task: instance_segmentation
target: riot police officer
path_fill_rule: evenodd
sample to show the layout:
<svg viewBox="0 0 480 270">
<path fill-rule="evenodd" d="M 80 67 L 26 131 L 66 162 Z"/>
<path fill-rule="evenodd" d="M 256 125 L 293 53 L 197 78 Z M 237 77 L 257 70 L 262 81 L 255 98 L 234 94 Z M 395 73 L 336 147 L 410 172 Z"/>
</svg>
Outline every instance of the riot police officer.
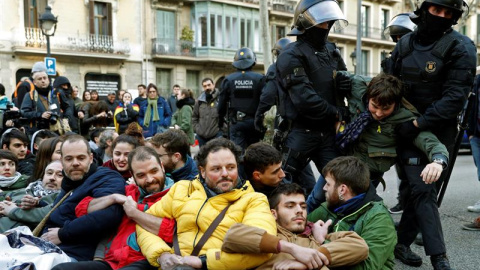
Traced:
<svg viewBox="0 0 480 270">
<path fill-rule="evenodd" d="M 279 106 L 280 101 L 279 96 L 283 94 L 282 89 L 277 85 L 277 81 L 275 80 L 276 74 L 276 60 L 282 51 L 286 46 L 292 42 L 289 38 L 281 38 L 276 42 L 272 52 L 274 63 L 268 68 L 266 76 L 266 83 L 261 95 L 259 105 L 256 111 L 255 118 L 255 128 L 261 132 L 265 132 L 266 128 L 263 123 L 265 113 L 270 110 L 272 106 L 277 105 L 277 114 L 275 120 L 275 129 L 277 132 L 273 135 L 279 136 L 278 124 L 279 120 L 281 122 L 287 118 L 284 111 L 281 106 Z M 281 145 L 276 145 L 282 142 L 276 142 L 277 138 L 274 138 L 274 146 L 277 150 L 281 151 Z M 287 130 L 282 130 L 283 132 Z"/>
<path fill-rule="evenodd" d="M 463 13 L 464 4 L 463 0 L 427 0 L 420 1 L 411 19 L 418 26 L 417 30 L 401 38 L 394 49 L 387 72 L 399 77 L 404 83 L 405 98 L 417 108 L 422 115 L 415 120 L 401 125 L 397 132 L 405 139 L 405 144 L 398 148 L 399 163 L 409 185 L 410 190 L 398 229 L 398 243 L 395 249 L 395 256 L 406 264 L 419 267 L 422 263 L 422 259 L 408 248 L 413 242 L 418 232 L 422 232 L 425 251 L 430 257 L 434 269 L 451 269 L 447 256 L 437 204 L 437 185 L 426 185 L 419 176 L 428 159 L 411 144 L 411 138 L 423 130 L 429 130 L 433 132 L 452 154 L 457 130 L 456 118 L 466 102 L 467 96 L 472 86 L 475 73 L 476 57 L 476 48 L 472 41 L 451 28 L 456 23 Z M 446 160 L 434 160 L 445 168 Z"/>
<path fill-rule="evenodd" d="M 238 70 L 229 75 L 223 80 L 219 97 L 218 111 L 219 117 L 219 126 L 223 126 L 225 117 L 228 109 L 229 129 L 230 139 L 245 150 L 251 144 L 258 142 L 263 139 L 264 132 L 255 131 L 254 122 L 255 113 L 259 103 L 261 92 L 265 84 L 265 76 L 251 71 L 256 62 L 256 57 L 253 51 L 249 48 L 245 47 L 238 50 L 235 55 L 232 65 Z"/>
<path fill-rule="evenodd" d="M 277 69 L 276 78 L 280 86 L 289 96 L 289 101 L 293 105 L 287 107 L 293 117 L 291 130 L 286 140 L 284 153 L 285 157 L 284 170 L 292 175 L 293 181 L 299 183 L 309 194 L 315 184 L 315 179 L 301 181 L 298 176 L 311 159 L 320 171 L 329 161 L 338 155 L 334 145 L 335 137 L 335 124 L 348 112 L 343 101 L 345 94 L 338 90 L 347 85 L 346 89 L 351 89 L 350 77 L 346 71 L 346 66 L 338 50 L 334 44 L 327 41 L 328 33 L 333 26 L 340 29 L 348 24 L 336 0 L 301 0 L 295 10 L 293 28 L 288 35 L 297 36 L 297 40 L 286 47 L 279 56 L 276 63 Z"/>
<path fill-rule="evenodd" d="M 393 17 L 392 19 L 385 29 L 383 33 L 384 33 L 384 37 L 386 38 L 390 37 L 393 41 L 393 42 L 397 43 L 400 38 L 405 35 L 415 30 L 416 29 L 416 25 L 411 21 L 410 16 L 413 13 L 400 13 Z"/>
</svg>

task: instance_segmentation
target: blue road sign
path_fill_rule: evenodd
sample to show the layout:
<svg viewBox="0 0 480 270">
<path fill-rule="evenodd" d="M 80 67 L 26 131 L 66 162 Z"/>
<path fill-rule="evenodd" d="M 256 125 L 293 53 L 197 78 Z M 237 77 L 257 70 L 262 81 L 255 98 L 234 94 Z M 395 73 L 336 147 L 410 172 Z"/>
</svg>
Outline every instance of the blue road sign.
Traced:
<svg viewBox="0 0 480 270">
<path fill-rule="evenodd" d="M 47 73 L 48 75 L 55 76 L 56 74 L 56 59 L 52 57 L 45 57 L 44 59 L 45 65 L 46 63 Z"/>
</svg>

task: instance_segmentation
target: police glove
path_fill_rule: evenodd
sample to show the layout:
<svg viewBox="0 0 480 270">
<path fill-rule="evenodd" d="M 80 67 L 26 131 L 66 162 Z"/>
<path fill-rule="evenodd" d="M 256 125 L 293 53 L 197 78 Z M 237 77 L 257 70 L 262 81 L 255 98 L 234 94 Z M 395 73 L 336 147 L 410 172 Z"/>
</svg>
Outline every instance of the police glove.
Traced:
<svg viewBox="0 0 480 270">
<path fill-rule="evenodd" d="M 350 122 L 350 113 L 347 107 L 341 106 L 343 107 L 336 107 L 337 109 L 337 121 L 341 122 L 343 121 L 347 123 Z"/>
<path fill-rule="evenodd" d="M 407 121 L 396 126 L 395 129 L 396 134 L 402 138 L 402 139 L 411 140 L 415 139 L 417 137 L 421 130 L 414 125 L 413 122 L 414 121 Z"/>
<path fill-rule="evenodd" d="M 352 82 L 350 77 L 350 73 L 347 71 L 337 71 L 336 74 L 335 79 L 336 89 L 341 95 L 345 96 L 351 93 L 352 89 Z"/>
<path fill-rule="evenodd" d="M 262 116 L 260 116 L 255 118 L 254 125 L 256 130 L 261 133 L 265 133 L 267 129 L 264 125 L 263 123 L 263 119 L 264 120 Z"/>
</svg>

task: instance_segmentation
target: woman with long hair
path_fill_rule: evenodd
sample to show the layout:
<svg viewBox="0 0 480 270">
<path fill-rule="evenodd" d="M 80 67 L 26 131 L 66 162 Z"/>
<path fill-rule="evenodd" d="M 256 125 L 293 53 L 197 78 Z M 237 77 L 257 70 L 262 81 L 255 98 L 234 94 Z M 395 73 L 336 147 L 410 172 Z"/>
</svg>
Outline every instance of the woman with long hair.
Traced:
<svg viewBox="0 0 480 270">
<path fill-rule="evenodd" d="M 91 101 L 97 101 L 98 103 L 99 99 L 99 95 L 97 91 L 95 90 L 93 90 L 90 92 L 91 96 Z"/>
<path fill-rule="evenodd" d="M 112 159 L 104 163 L 102 166 L 109 168 L 118 172 L 122 175 L 127 183 L 132 176 L 128 163 L 128 157 L 129 153 L 139 146 L 138 140 L 131 136 L 124 134 L 117 136 L 112 145 L 113 151 Z"/>
<path fill-rule="evenodd" d="M 97 102 L 90 106 L 89 110 L 85 112 L 85 116 L 83 120 L 82 126 L 82 130 L 87 131 L 93 128 L 102 128 L 107 127 L 110 120 L 113 116 L 109 114 L 109 110 L 108 106 L 106 102 L 102 100 L 102 101 Z"/>
<path fill-rule="evenodd" d="M 52 161 L 61 159 L 61 150 L 60 152 L 61 145 L 64 140 L 63 136 L 59 137 L 55 137 L 46 139 L 40 143 L 36 156 L 33 173 L 29 179 L 29 183 L 30 183 L 42 178 L 44 172 L 44 168 Z"/>
<path fill-rule="evenodd" d="M 90 91 L 86 90 L 83 92 L 82 101 L 85 102 L 86 102 L 91 100 L 91 95 Z"/>
<path fill-rule="evenodd" d="M 193 98 L 193 94 L 192 90 L 188 89 L 181 89 L 177 94 L 177 100 L 176 104 L 177 106 L 177 110 L 174 114 L 172 118 L 172 128 L 179 129 L 185 132 L 189 139 L 189 142 L 191 145 L 195 143 L 194 136 L 192 120 L 193 108 L 195 101 Z"/>
<path fill-rule="evenodd" d="M 139 105 L 132 103 L 132 97 L 129 92 L 125 92 L 123 96 L 122 101 L 119 105 L 115 110 L 114 115 L 114 125 L 118 134 L 124 133 L 127 128 L 129 124 L 137 121 L 137 117 L 139 113 Z"/>
</svg>

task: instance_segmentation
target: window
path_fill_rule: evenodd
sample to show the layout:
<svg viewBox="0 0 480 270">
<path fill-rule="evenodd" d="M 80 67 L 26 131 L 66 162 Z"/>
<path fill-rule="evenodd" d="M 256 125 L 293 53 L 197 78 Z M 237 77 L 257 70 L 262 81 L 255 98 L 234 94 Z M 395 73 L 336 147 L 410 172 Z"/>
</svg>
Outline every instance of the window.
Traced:
<svg viewBox="0 0 480 270">
<path fill-rule="evenodd" d="M 95 1 L 89 1 L 89 13 L 90 19 L 89 17 L 90 27 L 90 34 L 99 35 L 107 35 L 112 36 L 112 7 L 111 3 L 107 3 Z"/>
<path fill-rule="evenodd" d="M 476 43 L 478 44 L 480 40 L 480 30 L 479 32 L 480 28 L 480 14 L 477 14 L 477 30 Z"/>
<path fill-rule="evenodd" d="M 175 40 L 175 31 L 176 27 L 175 20 L 175 13 L 170 11 L 160 10 L 156 10 L 156 31 L 157 43 L 163 46 L 164 50 L 172 52 L 174 50 L 176 38 Z"/>
<path fill-rule="evenodd" d="M 386 29 L 387 25 L 389 24 L 390 18 L 390 11 L 387 9 L 382 9 L 381 12 L 381 26 L 382 28 L 380 29 L 381 33 L 381 37 L 382 39 L 386 39 L 383 34 L 383 30 Z"/>
<path fill-rule="evenodd" d="M 164 69 L 158 68 L 156 71 L 156 77 L 157 87 L 159 91 L 161 96 L 168 96 L 170 92 L 171 84 L 172 86 L 171 79 L 172 69 Z"/>
<path fill-rule="evenodd" d="M 199 96 L 200 94 L 200 88 L 199 71 L 189 70 L 187 70 L 187 76 L 186 87 L 189 89 L 191 89 L 195 96 L 195 98 Z"/>
<path fill-rule="evenodd" d="M 208 46 L 207 34 L 208 30 L 207 25 L 207 19 L 206 14 L 201 14 L 199 17 L 200 33 L 200 41 L 201 46 Z"/>
<path fill-rule="evenodd" d="M 272 39 L 272 44 L 274 44 L 280 39 L 286 37 L 286 33 L 285 26 L 279 25 L 273 25 L 272 28 L 272 35 L 273 41 Z"/>
<path fill-rule="evenodd" d="M 47 5 L 47 0 L 24 0 L 24 21 L 25 27 L 30 28 L 40 28 L 39 21 L 39 16 L 45 12 L 45 8 Z"/>
<path fill-rule="evenodd" d="M 361 64 L 359 68 L 360 68 L 360 75 L 368 76 L 369 74 L 369 62 L 368 64 L 369 58 L 369 51 L 365 50 L 362 50 L 361 53 Z"/>
<path fill-rule="evenodd" d="M 371 7 L 362 5 L 361 10 L 361 24 L 362 30 L 361 32 L 363 37 L 369 37 L 370 35 L 369 23 L 370 13 L 370 8 Z"/>
</svg>

